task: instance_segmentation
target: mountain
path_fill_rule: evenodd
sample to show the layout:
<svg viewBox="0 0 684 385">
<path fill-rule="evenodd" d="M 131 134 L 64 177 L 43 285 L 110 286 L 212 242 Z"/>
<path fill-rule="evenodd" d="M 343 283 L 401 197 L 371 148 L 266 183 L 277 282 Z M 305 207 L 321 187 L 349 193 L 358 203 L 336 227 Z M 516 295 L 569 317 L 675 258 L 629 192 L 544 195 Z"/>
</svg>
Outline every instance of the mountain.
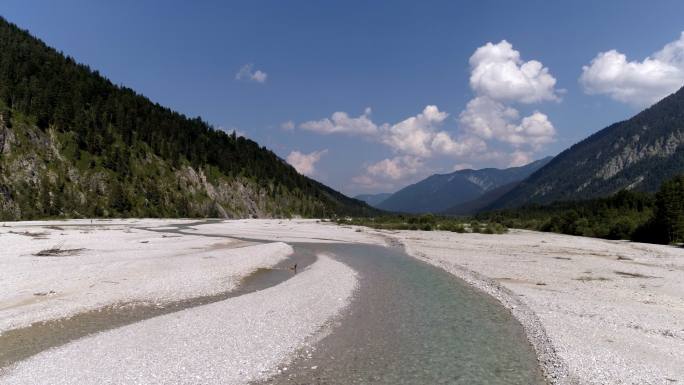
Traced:
<svg viewBox="0 0 684 385">
<path fill-rule="evenodd" d="M 360 200 L 365 202 L 371 206 L 376 207 L 385 200 L 393 194 L 391 193 L 378 193 L 376 194 L 361 194 L 354 197 L 354 199 Z"/>
<path fill-rule="evenodd" d="M 131 217 L 185 217 L 320 216 L 335 214 L 368 215 L 377 211 L 360 201 L 348 197 L 298 173 L 275 154 L 251 140 L 214 129 L 199 118 L 190 118 L 152 102 L 129 88 L 116 86 L 97 72 L 63 55 L 0 17 L 0 219 L 9 220 L 60 217 L 126 216 Z"/>
<path fill-rule="evenodd" d="M 466 169 L 447 174 L 435 174 L 415 184 L 406 187 L 398 191 L 378 205 L 378 208 L 389 211 L 412 213 L 422 213 L 427 212 L 438 213 L 458 205 L 478 198 L 487 192 L 508 184 L 522 180 L 547 163 L 552 158 L 548 157 L 523 166 L 504 169 L 488 168 L 478 170 Z"/>
<path fill-rule="evenodd" d="M 450 215 L 473 215 L 483 210 L 499 199 L 504 195 L 519 185 L 521 181 L 516 181 L 511 183 L 500 186 L 490 190 L 481 195 L 477 198 L 451 207 L 441 212 L 441 214 Z"/>
<path fill-rule="evenodd" d="M 538 203 L 542 204 L 561 201 L 587 199 L 608 196 L 624 189 L 651 192 L 657 191 L 662 182 L 684 172 L 684 87 L 628 120 L 613 124 L 567 149 L 516 187 L 487 208 L 492 209 L 519 206 L 528 203 Z"/>
</svg>

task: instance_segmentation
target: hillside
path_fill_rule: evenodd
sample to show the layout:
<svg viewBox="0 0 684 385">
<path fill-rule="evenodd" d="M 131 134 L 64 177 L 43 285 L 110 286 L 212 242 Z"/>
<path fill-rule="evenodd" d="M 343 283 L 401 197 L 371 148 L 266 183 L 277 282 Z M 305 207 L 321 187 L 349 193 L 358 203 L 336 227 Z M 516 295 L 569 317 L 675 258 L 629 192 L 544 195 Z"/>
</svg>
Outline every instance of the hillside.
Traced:
<svg viewBox="0 0 684 385">
<path fill-rule="evenodd" d="M 55 217 L 131 216 L 140 217 L 182 217 L 319 216 L 338 214 L 370 215 L 375 211 L 364 203 L 347 197 L 315 181 L 301 175 L 272 152 L 250 140 L 216 130 L 199 118 L 190 118 L 154 103 L 131 89 L 114 85 L 98 73 L 49 47 L 28 33 L 0 18 L 0 179 L 0 219 L 9 220 Z"/>
<path fill-rule="evenodd" d="M 616 123 L 598 132 L 566 150 L 515 188 L 488 207 L 490 209 L 519 206 L 528 203 L 550 203 L 556 201 L 561 201 L 596 198 L 611 195 L 622 189 L 630 189 L 647 192 L 655 192 L 665 180 L 684 172 L 684 87 L 678 91 L 628 120 Z"/>
<path fill-rule="evenodd" d="M 393 194 L 389 193 L 378 193 L 376 194 L 361 194 L 353 197 L 354 198 L 365 202 L 371 206 L 376 207 Z"/>
<path fill-rule="evenodd" d="M 443 211 L 442 214 L 449 215 L 457 215 L 462 216 L 475 214 L 481 211 L 499 199 L 518 185 L 521 181 L 514 181 L 516 182 L 509 183 L 490 190 L 473 200 L 458 204 Z"/>
<path fill-rule="evenodd" d="M 468 169 L 456 171 L 448 174 L 435 174 L 415 184 L 405 187 L 383 201 L 378 207 L 384 210 L 397 212 L 416 213 L 430 212 L 435 213 L 441 212 L 457 205 L 477 199 L 487 192 L 514 182 L 521 181 L 548 162 L 552 158 L 548 157 L 523 166 L 504 169 L 488 168 L 477 170 Z"/>
</svg>

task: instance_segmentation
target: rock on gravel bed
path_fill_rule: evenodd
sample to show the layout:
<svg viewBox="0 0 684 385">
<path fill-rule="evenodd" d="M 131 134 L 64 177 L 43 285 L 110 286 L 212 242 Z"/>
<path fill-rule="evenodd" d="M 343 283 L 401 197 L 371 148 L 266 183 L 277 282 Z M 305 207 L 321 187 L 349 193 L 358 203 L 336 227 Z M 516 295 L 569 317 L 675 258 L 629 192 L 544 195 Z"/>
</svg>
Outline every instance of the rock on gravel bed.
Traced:
<svg viewBox="0 0 684 385">
<path fill-rule="evenodd" d="M 117 329 L 100 333 L 39 354 L 14 366 L 4 375 L 0 376 L 0 384 L 44 385 L 169 384 L 225 385 L 242 384 L 268 376 L 278 365 L 284 363 L 292 354 L 324 333 L 325 326 L 347 306 L 357 285 L 356 273 L 349 267 L 326 256 L 320 256 L 316 263 L 292 278 L 278 285 L 261 291 L 151 319 Z"/>
</svg>

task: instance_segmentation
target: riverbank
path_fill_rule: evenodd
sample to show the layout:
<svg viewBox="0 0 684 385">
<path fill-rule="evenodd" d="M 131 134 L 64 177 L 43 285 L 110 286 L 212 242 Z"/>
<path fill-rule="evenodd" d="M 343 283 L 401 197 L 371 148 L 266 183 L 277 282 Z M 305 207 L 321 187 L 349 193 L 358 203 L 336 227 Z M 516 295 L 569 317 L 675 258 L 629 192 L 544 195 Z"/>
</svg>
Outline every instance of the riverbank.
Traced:
<svg viewBox="0 0 684 385">
<path fill-rule="evenodd" d="M 0 273 L 0 331 L 44 320 L 65 317 L 118 302 L 144 301 L 162 304 L 180 298 L 234 289 L 242 277 L 259 268 L 269 268 L 287 259 L 292 251 L 287 242 L 327 243 L 331 242 L 382 245 L 403 245 L 410 255 L 448 271 L 497 299 L 521 322 L 548 376 L 556 384 L 677 384 L 684 380 L 684 250 L 672 247 L 514 230 L 507 234 L 495 235 L 413 231 L 382 231 L 310 220 L 239 220 L 235 221 L 131 220 L 16 222 L 0 226 Z M 244 376 L 234 380 L 243 383 L 249 378 L 264 378 L 281 363 L 287 362 L 296 351 L 322 335 L 321 328 L 340 315 L 354 292 L 346 289 L 327 300 L 323 309 L 313 310 L 316 301 L 299 302 L 296 313 L 280 314 L 255 326 L 253 337 L 242 335 L 240 363 Z M 280 284 L 271 289 L 275 305 L 298 300 L 288 295 L 303 296 L 334 289 L 335 279 L 354 277 L 354 271 L 345 266 L 317 262 L 300 277 L 298 287 Z M 31 367 L 48 367 L 43 374 L 51 376 L 48 363 L 54 358 L 74 360 L 70 346 L 93 350 L 101 340 L 86 338 L 88 345 L 68 345 L 39 354 L 21 373 L 30 376 Z M 279 338 L 275 346 L 284 347 L 265 367 L 258 364 L 264 355 L 251 355 L 250 338 L 269 338 L 270 333 Z M 179 312 L 125 326 L 131 340 L 155 328 L 170 328 Z M 277 328 L 279 319 L 304 319 L 305 330 L 292 335 Z M 227 301 L 244 298 L 246 311 L 256 310 L 263 298 L 240 296 Z M 194 322 L 185 322 L 183 328 L 171 329 L 181 337 L 192 335 Z M 185 313 L 203 314 L 206 304 Z M 267 241 L 260 245 L 233 237 Z M 231 344 L 234 340 L 223 335 L 222 343 Z M 199 352 L 216 348 L 205 345 Z M 313 274 L 325 267 L 326 274 Z M 208 360 L 219 366 L 229 364 Z M 163 318 L 164 326 L 154 323 Z"/>
<path fill-rule="evenodd" d="M 668 384 L 684 382 L 684 250 L 666 246 L 614 241 L 517 230 L 512 230 L 509 234 L 491 235 L 412 231 L 378 232 L 402 243 L 409 254 L 446 270 L 495 297 L 520 320 L 537 351 L 541 363 L 554 382 L 561 384 Z"/>
<path fill-rule="evenodd" d="M 293 247 L 281 241 L 267 241 L 279 237 L 271 229 L 280 229 L 292 238 L 320 242 L 325 235 L 336 237 L 326 241 L 345 242 L 360 236 L 350 229 L 321 228 L 315 221 L 305 221 L 286 232 L 283 222 L 235 221 L 229 226 L 214 226 L 216 221 L 127 219 L 123 220 L 81 220 L 7 223 L 0 226 L 0 272 L 0 349 L 12 365 L 0 368 L 0 384 L 32 384 L 173 383 L 180 379 L 186 383 L 244 384 L 269 377 L 298 352 L 310 346 L 329 332 L 328 327 L 349 304 L 357 285 L 356 271 L 324 255 L 312 256 L 316 262 L 301 264 L 296 274 L 290 269 Z M 245 293 L 242 284 L 245 279 L 269 270 L 287 275 L 284 281 L 274 282 L 274 286 Z M 64 340 L 54 345 L 44 343 L 45 324 L 82 329 L 94 334 L 66 333 L 79 339 Z M 148 312 L 150 306 L 173 311 L 161 315 L 143 316 L 122 325 L 117 312 Z M 92 329 L 93 317 L 100 323 L 111 314 L 117 328 Z M 38 338 L 37 345 L 46 347 L 27 356 L 24 347 Z M 236 239 L 240 236 L 263 239 L 260 243 Z M 315 231 L 316 239 L 307 239 L 307 229 Z M 222 299 L 239 288 L 239 296 Z M 216 296 L 197 305 L 195 299 Z M 22 361 L 16 362 L 11 358 L 14 353 Z M 98 364 L 94 366 L 90 358 L 97 358 Z M 20 331 L 19 341 L 13 335 Z"/>
<path fill-rule="evenodd" d="M 140 226 L 150 225 L 163 230 L 168 222 L 148 220 L 144 221 L 112 221 L 18 222 L 0 227 L 0 272 L 0 332 L 28 326 L 32 323 L 69 317 L 76 314 L 117 304 L 139 303 L 158 304 L 231 291 L 236 288 L 241 279 L 260 268 L 270 268 L 287 259 L 292 253 L 292 247 L 282 242 L 258 244 L 231 239 L 213 239 L 200 236 L 184 236 L 141 230 Z"/>
</svg>

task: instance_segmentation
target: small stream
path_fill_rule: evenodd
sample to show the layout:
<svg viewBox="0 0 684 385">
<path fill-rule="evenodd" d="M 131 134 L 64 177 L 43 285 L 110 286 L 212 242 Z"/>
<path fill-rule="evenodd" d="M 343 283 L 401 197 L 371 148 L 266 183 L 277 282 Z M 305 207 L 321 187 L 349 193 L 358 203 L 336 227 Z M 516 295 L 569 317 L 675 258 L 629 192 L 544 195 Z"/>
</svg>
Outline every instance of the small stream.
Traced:
<svg viewBox="0 0 684 385">
<path fill-rule="evenodd" d="M 304 249 L 331 254 L 360 273 L 360 288 L 347 313 L 329 335 L 319 342 L 310 359 L 304 352 L 279 375 L 260 384 L 407 384 L 530 385 L 546 383 L 539 368 L 534 350 L 527 340 L 521 325 L 494 299 L 475 290 L 449 273 L 408 256 L 401 249 L 355 244 L 295 244 L 295 251 Z"/>
</svg>

